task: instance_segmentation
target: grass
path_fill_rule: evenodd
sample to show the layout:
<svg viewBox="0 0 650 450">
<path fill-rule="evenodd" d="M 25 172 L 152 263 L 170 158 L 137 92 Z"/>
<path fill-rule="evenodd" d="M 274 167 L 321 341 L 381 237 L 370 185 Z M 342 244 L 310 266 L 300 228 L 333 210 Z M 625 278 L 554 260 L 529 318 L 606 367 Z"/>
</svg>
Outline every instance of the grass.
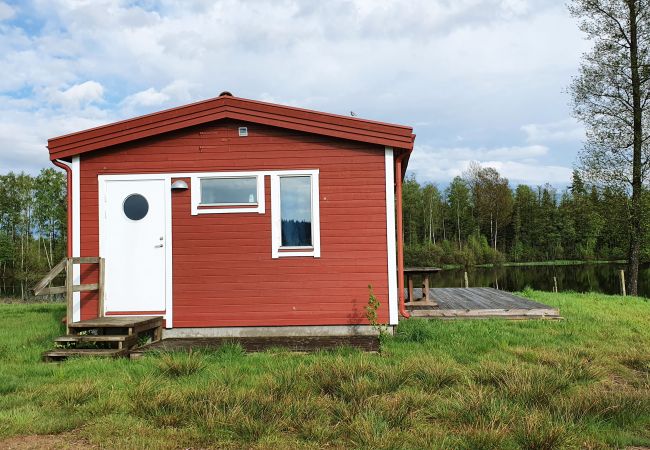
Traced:
<svg viewBox="0 0 650 450">
<path fill-rule="evenodd" d="M 559 308 L 565 321 L 402 321 L 396 336 L 383 341 L 381 354 L 366 354 L 349 349 L 305 355 L 275 350 L 247 356 L 235 343 L 211 353 L 204 352 L 157 354 L 134 360 L 75 359 L 61 364 L 40 363 L 40 353 L 51 346 L 51 339 L 61 333 L 62 304 L 0 304 L 0 440 L 35 434 L 59 434 L 66 439 L 80 439 L 89 445 L 119 448 L 422 448 L 496 449 L 615 448 L 650 445 L 650 303 L 646 300 L 594 294 L 557 294 L 527 291 L 524 295 Z"/>
</svg>

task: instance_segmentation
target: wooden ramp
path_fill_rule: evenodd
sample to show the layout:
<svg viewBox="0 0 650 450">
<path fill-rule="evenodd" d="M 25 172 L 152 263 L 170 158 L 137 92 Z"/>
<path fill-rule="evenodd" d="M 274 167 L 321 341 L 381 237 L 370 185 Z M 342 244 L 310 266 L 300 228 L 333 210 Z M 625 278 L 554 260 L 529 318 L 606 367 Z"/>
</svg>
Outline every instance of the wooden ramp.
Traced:
<svg viewBox="0 0 650 450">
<path fill-rule="evenodd" d="M 413 317 L 446 318 L 496 318 L 521 319 L 560 319 L 559 310 L 547 305 L 517 296 L 507 292 L 490 288 L 431 288 L 429 292 L 429 300 L 410 302 L 405 305 Z M 415 289 L 415 299 L 422 295 L 421 290 Z"/>
</svg>

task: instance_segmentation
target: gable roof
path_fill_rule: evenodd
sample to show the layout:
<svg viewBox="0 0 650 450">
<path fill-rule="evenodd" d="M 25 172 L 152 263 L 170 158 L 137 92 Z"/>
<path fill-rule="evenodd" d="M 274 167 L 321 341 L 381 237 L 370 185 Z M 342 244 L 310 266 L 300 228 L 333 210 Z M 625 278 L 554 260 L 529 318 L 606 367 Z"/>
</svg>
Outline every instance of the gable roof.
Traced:
<svg viewBox="0 0 650 450">
<path fill-rule="evenodd" d="M 47 140 L 51 160 L 68 157 L 164 133 L 223 119 L 232 119 L 355 141 L 381 145 L 411 151 L 415 137 L 410 127 L 367 120 L 245 99 L 223 94 L 215 98 L 122 121 L 54 138 Z"/>
</svg>

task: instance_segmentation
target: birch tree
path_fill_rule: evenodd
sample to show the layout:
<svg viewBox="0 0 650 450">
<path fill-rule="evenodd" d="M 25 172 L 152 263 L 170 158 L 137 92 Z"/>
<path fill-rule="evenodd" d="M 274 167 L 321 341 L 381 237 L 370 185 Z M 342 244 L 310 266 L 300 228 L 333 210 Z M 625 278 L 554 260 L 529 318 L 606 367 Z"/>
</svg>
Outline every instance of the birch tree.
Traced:
<svg viewBox="0 0 650 450">
<path fill-rule="evenodd" d="M 644 219 L 647 215 L 642 200 L 643 186 L 647 181 L 650 157 L 648 142 L 650 95 L 650 0 L 573 0 L 568 7 L 573 16 L 579 19 L 581 29 L 594 46 L 583 57 L 578 76 L 574 78 L 570 86 L 574 116 L 586 125 L 586 141 L 579 158 L 581 167 L 590 181 L 623 189 L 629 194 L 628 225 L 629 244 L 628 255 L 628 292 L 632 295 L 637 295 L 639 264 Z"/>
</svg>

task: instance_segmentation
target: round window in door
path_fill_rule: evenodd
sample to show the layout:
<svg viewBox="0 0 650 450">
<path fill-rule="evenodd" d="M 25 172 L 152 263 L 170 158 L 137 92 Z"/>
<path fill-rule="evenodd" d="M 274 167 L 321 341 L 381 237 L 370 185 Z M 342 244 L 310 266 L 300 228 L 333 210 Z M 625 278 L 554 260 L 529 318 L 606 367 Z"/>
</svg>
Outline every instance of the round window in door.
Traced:
<svg viewBox="0 0 650 450">
<path fill-rule="evenodd" d="M 146 198 L 140 194 L 131 194 L 124 199 L 123 206 L 123 210 L 126 217 L 132 220 L 137 221 L 143 219 L 147 215 L 149 207 L 148 202 Z"/>
</svg>

